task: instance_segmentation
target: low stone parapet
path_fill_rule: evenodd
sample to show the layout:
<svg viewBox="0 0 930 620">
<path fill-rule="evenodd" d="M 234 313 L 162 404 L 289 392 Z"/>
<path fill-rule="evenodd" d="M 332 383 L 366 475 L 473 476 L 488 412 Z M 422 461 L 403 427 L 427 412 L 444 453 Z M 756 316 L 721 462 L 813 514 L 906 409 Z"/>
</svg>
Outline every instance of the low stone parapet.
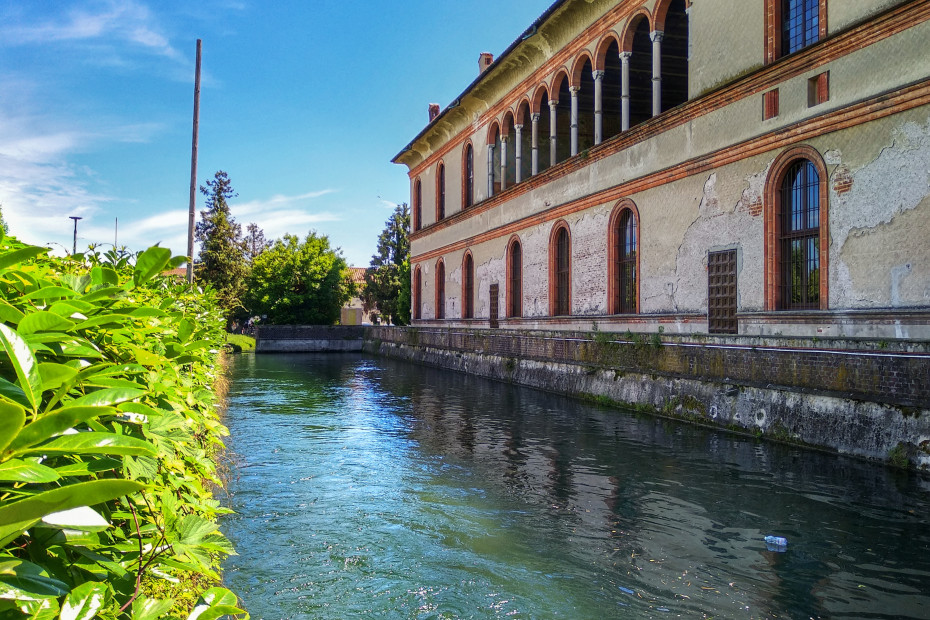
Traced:
<svg viewBox="0 0 930 620">
<path fill-rule="evenodd" d="M 256 353 L 305 352 L 332 352 L 361 351 L 363 347 L 365 328 L 360 326 L 259 326 L 256 330 Z"/>
</svg>

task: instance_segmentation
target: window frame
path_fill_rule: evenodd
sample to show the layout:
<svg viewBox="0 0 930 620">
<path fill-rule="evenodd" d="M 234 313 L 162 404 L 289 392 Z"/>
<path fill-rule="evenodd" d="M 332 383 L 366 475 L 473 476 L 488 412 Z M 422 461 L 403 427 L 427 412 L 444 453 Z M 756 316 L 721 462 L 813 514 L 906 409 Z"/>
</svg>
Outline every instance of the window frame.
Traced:
<svg viewBox="0 0 930 620">
<path fill-rule="evenodd" d="M 783 35 L 785 23 L 784 18 L 784 2 L 791 0 L 765 0 L 765 9 L 766 31 L 765 41 L 766 47 L 766 64 L 770 64 L 781 58 L 801 51 L 825 39 L 827 35 L 827 0 L 809 0 L 817 3 L 817 39 L 808 43 L 790 53 L 784 49 Z"/>
<path fill-rule="evenodd" d="M 469 140 L 465 145 L 463 151 L 463 158 L 462 181 L 463 195 L 462 200 L 463 210 L 470 208 L 474 205 L 474 149 L 472 144 Z"/>
<path fill-rule="evenodd" d="M 507 305 L 506 310 L 508 318 L 522 318 L 523 311 L 522 296 L 522 276 L 523 266 L 522 245 L 518 236 L 513 236 L 509 242 L 507 247 L 506 266 L 506 276 L 507 288 L 506 301 Z M 520 263 L 516 265 L 514 259 L 516 255 Z"/>
<path fill-rule="evenodd" d="M 777 157 L 770 168 L 766 184 L 764 202 L 764 238 L 765 268 L 764 272 L 765 306 L 766 311 L 786 311 L 827 310 L 829 306 L 829 199 L 828 176 L 825 162 L 817 150 L 807 144 L 786 150 Z M 784 299 L 784 291 L 786 287 L 784 267 L 784 239 L 783 184 L 793 165 L 803 160 L 808 161 L 819 177 L 816 194 L 818 201 L 818 226 L 816 234 L 819 265 L 818 299 L 815 304 L 807 304 L 803 307 L 795 307 Z"/>
<path fill-rule="evenodd" d="M 413 287 L 413 293 L 412 297 L 413 305 L 413 320 L 420 320 L 422 317 L 422 271 L 419 265 L 417 265 L 414 270 Z"/>
<path fill-rule="evenodd" d="M 446 168 L 443 161 L 440 161 L 437 165 L 436 192 L 436 221 L 439 222 L 446 218 L 446 187 L 445 176 Z"/>
<path fill-rule="evenodd" d="M 638 209 L 635 203 L 629 199 L 623 199 L 616 204 L 609 219 L 608 238 L 608 314 L 637 314 L 641 311 L 640 306 L 640 294 L 641 224 Z M 631 219 L 633 228 L 634 256 L 625 260 L 626 264 L 631 266 L 633 271 L 631 287 L 632 306 L 625 309 L 622 301 L 623 283 L 623 268 L 624 260 L 621 245 L 621 226 L 624 222 L 625 216 Z"/>
<path fill-rule="evenodd" d="M 413 215 L 413 222 L 414 232 L 419 231 L 422 227 L 422 183 L 420 177 L 417 177 L 414 182 L 414 196 L 413 200 L 414 204 Z"/>
<path fill-rule="evenodd" d="M 475 319 L 475 273 L 474 260 L 470 251 L 467 251 L 463 257 L 462 266 L 463 273 L 462 282 L 462 319 Z"/>
<path fill-rule="evenodd" d="M 436 271 L 435 280 L 436 284 L 435 291 L 435 304 L 434 315 L 437 320 L 445 320 L 445 268 L 443 259 L 441 257 L 436 264 Z"/>
<path fill-rule="evenodd" d="M 571 293 L 572 279 L 571 275 L 572 264 L 570 227 L 564 220 L 560 220 L 551 228 L 549 247 L 549 313 L 551 317 L 571 316 L 571 308 L 572 297 Z"/>
</svg>

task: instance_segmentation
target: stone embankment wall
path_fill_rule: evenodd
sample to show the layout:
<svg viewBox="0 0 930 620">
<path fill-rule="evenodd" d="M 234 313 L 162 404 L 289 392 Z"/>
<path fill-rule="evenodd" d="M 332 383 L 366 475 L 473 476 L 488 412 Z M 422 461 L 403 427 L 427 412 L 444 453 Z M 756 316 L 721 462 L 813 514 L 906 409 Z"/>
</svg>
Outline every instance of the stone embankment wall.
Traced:
<svg viewBox="0 0 930 620">
<path fill-rule="evenodd" d="M 930 473 L 930 342 L 835 339 L 826 340 L 768 337 L 718 337 L 617 334 L 602 332 L 523 332 L 512 330 L 370 327 L 366 329 L 366 351 L 590 399 L 607 404 L 619 404 L 688 421 L 901 465 L 908 463 Z"/>
<path fill-rule="evenodd" d="M 362 351 L 365 328 L 361 326 L 259 326 L 256 330 L 256 351 L 261 353 L 337 351 Z"/>
</svg>

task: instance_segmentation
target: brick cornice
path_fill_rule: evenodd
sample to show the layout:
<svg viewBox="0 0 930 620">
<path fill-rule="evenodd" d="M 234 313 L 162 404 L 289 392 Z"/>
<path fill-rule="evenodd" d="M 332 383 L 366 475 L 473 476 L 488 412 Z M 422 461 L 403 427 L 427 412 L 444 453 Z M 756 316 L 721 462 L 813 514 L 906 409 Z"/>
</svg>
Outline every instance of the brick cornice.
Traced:
<svg viewBox="0 0 930 620">
<path fill-rule="evenodd" d="M 667 168 L 551 208 L 411 258 L 411 263 L 429 259 L 515 233 L 530 227 L 559 219 L 589 208 L 628 197 L 649 189 L 709 171 L 745 159 L 798 144 L 820 136 L 919 107 L 930 104 L 930 78 L 788 126 L 779 128 L 762 135 L 699 157 L 693 158 Z M 492 208 L 520 194 L 522 184 L 464 212 L 459 212 L 440 225 L 449 226 Z M 538 179 L 537 185 L 543 184 L 589 164 L 593 156 L 587 159 L 576 157 L 531 179 L 528 184 Z M 437 230 L 436 225 L 411 236 L 414 240 Z"/>
</svg>

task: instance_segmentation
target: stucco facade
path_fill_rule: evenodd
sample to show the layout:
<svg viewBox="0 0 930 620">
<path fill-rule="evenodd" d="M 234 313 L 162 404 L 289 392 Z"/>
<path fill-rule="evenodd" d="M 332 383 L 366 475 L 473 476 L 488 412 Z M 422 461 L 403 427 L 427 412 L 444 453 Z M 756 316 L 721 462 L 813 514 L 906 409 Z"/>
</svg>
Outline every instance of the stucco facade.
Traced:
<svg viewBox="0 0 930 620">
<path fill-rule="evenodd" d="M 930 339 L 930 27 L 930 3 L 925 1 L 757 0 L 559 0 L 393 159 L 409 168 L 414 227 L 410 238 L 414 324 L 488 326 L 525 329 L 587 329 L 708 333 L 729 322 L 738 334 Z M 808 9 L 807 40 L 790 51 L 783 12 L 795 5 Z M 720 260 L 730 285 L 716 285 L 707 266 Z M 721 305 L 736 312 L 721 322 L 708 321 Z M 791 217 L 805 219 L 803 234 L 791 231 Z M 445 278 L 436 282 L 439 262 Z"/>
</svg>

